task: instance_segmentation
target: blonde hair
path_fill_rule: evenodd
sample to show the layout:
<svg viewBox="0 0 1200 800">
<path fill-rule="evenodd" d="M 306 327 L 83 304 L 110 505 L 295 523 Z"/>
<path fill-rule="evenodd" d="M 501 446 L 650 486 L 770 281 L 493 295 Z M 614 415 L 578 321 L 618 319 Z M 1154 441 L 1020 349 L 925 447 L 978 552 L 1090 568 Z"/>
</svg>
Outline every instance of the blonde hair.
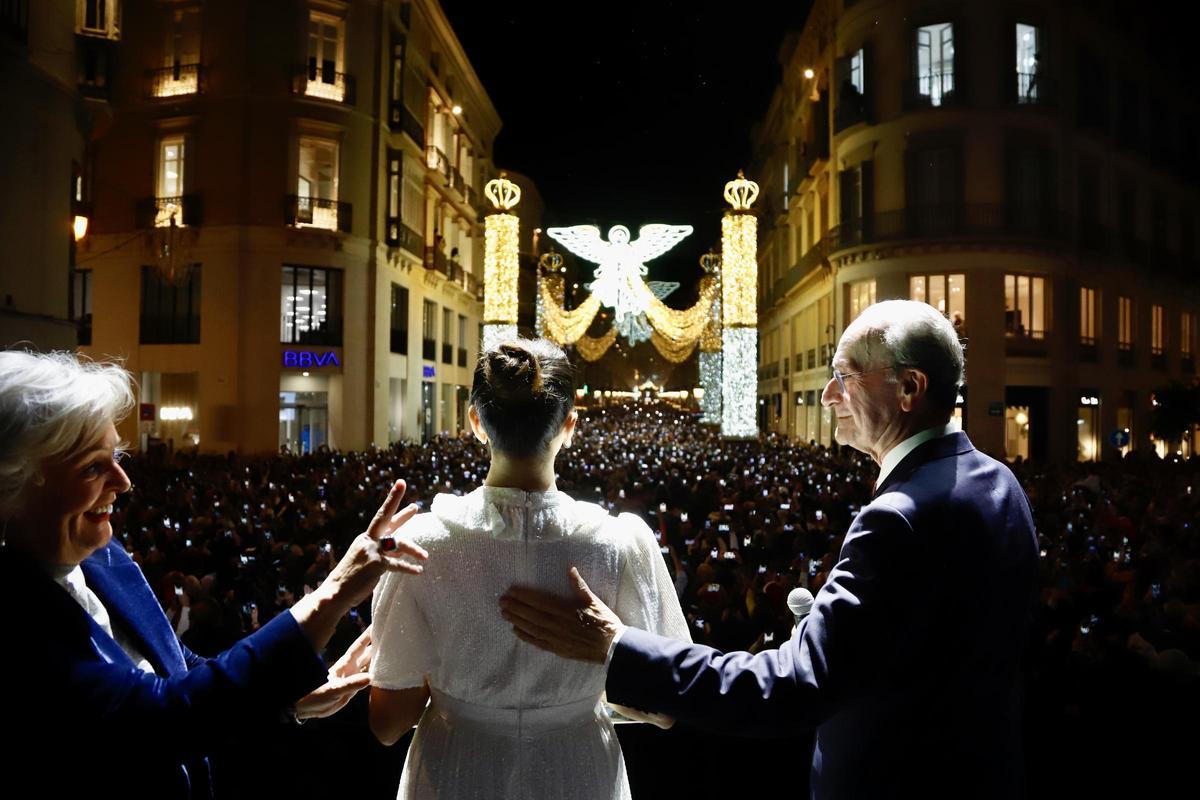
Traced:
<svg viewBox="0 0 1200 800">
<path fill-rule="evenodd" d="M 46 462 L 66 458 L 75 450 L 98 439 L 107 424 L 120 422 L 135 405 L 130 374 L 120 364 L 97 362 L 69 352 L 35 353 L 17 350 L 0 352 L 0 518 L 7 519 L 17 513 L 27 486 Z"/>
</svg>

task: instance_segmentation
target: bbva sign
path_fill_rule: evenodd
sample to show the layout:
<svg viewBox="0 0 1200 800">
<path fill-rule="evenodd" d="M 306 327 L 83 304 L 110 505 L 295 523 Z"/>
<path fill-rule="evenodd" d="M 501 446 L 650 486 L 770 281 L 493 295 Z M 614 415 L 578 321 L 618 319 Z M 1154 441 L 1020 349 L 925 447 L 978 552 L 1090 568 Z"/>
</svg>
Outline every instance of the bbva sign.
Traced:
<svg viewBox="0 0 1200 800">
<path fill-rule="evenodd" d="M 336 352 L 330 351 L 321 352 L 302 350 L 298 351 L 290 350 L 283 352 L 283 367 L 304 368 L 342 366 Z"/>
</svg>

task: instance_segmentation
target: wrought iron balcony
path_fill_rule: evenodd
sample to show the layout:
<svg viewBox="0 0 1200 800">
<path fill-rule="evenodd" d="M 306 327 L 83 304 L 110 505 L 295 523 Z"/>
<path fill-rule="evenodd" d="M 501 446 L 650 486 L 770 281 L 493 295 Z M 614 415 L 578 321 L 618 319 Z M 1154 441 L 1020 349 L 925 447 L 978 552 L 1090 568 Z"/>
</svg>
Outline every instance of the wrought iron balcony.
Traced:
<svg viewBox="0 0 1200 800">
<path fill-rule="evenodd" d="M 424 253 L 424 265 L 426 269 L 435 271 L 447 276 L 449 276 L 449 272 L 448 259 L 444 252 L 431 246 L 426 246 Z"/>
<path fill-rule="evenodd" d="M 389 126 L 391 130 L 406 133 L 418 146 L 425 147 L 425 137 L 424 126 L 402 101 L 393 101 L 390 106 Z"/>
<path fill-rule="evenodd" d="M 356 82 L 353 76 L 336 71 L 333 61 L 325 61 L 319 66 L 313 58 L 307 65 L 297 68 L 293 80 L 293 93 L 350 105 L 354 105 L 356 101 Z"/>
<path fill-rule="evenodd" d="M 424 245 L 422 235 L 417 231 L 394 218 L 388 218 L 386 232 L 386 245 L 401 247 L 416 255 L 422 254 Z"/>
<path fill-rule="evenodd" d="M 447 342 L 443 342 L 442 347 L 442 363 L 449 365 L 453 364 L 453 346 Z"/>
<path fill-rule="evenodd" d="M 422 343 L 422 356 L 424 360 L 434 361 L 436 356 L 436 340 L 429 338 L 423 338 Z"/>
<path fill-rule="evenodd" d="M 933 107 L 952 106 L 962 104 L 962 88 L 956 80 L 954 70 L 940 72 L 932 72 L 905 80 L 903 86 L 903 97 L 905 110 L 911 110 Z"/>
<path fill-rule="evenodd" d="M 350 203 L 327 199 L 292 195 L 286 195 L 285 200 L 285 223 L 297 227 L 307 227 L 349 233 L 351 228 L 352 208 Z"/>
<path fill-rule="evenodd" d="M 203 91 L 204 68 L 200 63 L 186 64 L 177 63 L 172 66 L 147 71 L 149 93 L 152 98 L 170 98 L 198 94 Z"/>
<path fill-rule="evenodd" d="M 135 210 L 135 222 L 137 228 L 168 227 L 173 224 L 178 227 L 195 226 L 203 224 L 203 208 L 202 197 L 198 194 L 189 194 L 181 196 L 145 198 L 137 202 Z"/>
<path fill-rule="evenodd" d="M 426 166 L 442 175 L 443 179 L 449 180 L 450 168 L 449 162 L 445 154 L 440 148 L 435 145 L 430 145 L 426 147 Z"/>
<path fill-rule="evenodd" d="M 467 350 L 463 347 L 459 347 L 457 350 L 457 363 L 459 367 L 467 367 Z"/>
<path fill-rule="evenodd" d="M 860 245 L 888 241 L 949 237 L 1008 237 L 1062 240 L 1069 231 L 1068 219 L 1062 214 L 1039 206 L 1026 207 L 998 204 L 943 205 L 917 206 L 877 213 L 868 217 L 846 220 L 830 230 L 828 251 L 832 252 Z"/>
<path fill-rule="evenodd" d="M 390 329 L 390 351 L 394 353 L 406 355 L 408 351 L 408 329 Z"/>
<path fill-rule="evenodd" d="M 1010 91 L 1010 95 L 1018 105 L 1043 106 L 1051 106 L 1056 104 L 1058 100 L 1057 81 L 1042 73 L 1015 73 L 1015 82 Z"/>
</svg>

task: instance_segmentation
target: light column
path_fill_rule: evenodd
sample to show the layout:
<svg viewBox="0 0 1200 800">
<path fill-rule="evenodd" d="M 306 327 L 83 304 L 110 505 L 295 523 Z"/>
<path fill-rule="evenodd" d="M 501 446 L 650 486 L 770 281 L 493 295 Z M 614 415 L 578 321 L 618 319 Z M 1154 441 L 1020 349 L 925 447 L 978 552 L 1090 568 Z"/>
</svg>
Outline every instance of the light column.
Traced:
<svg viewBox="0 0 1200 800">
<path fill-rule="evenodd" d="M 759 185 L 745 178 L 740 170 L 737 179 L 726 184 L 723 195 L 731 207 L 722 220 L 722 404 L 721 433 L 724 438 L 752 438 L 757 436 L 756 410 L 757 392 L 757 319 L 756 296 L 757 264 L 757 224 L 750 207 L 759 195 Z"/>
<path fill-rule="evenodd" d="M 711 314 L 699 347 L 699 368 L 700 386 L 703 393 L 700 400 L 701 422 L 705 424 L 718 425 L 722 423 L 722 314 L 722 294 L 720 268 L 720 255 L 710 252 L 701 257 L 700 263 L 705 272 L 712 275 L 718 284 L 712 305 Z"/>
<path fill-rule="evenodd" d="M 482 352 L 501 342 L 517 338 L 519 255 L 519 219 L 515 214 L 507 213 L 519 202 L 521 194 L 519 187 L 507 179 L 505 173 L 488 183 L 483 193 L 497 211 L 485 217 L 484 292 L 483 337 Z"/>
</svg>

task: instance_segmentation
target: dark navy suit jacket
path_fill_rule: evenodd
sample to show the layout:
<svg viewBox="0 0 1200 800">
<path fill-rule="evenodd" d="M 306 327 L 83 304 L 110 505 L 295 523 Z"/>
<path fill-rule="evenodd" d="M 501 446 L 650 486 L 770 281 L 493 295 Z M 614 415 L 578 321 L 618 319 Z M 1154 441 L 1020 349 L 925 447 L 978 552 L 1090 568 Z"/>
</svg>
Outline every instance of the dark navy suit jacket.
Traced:
<svg viewBox="0 0 1200 800">
<path fill-rule="evenodd" d="M 233 734 L 277 723 L 281 710 L 325 681 L 326 669 L 290 613 L 284 613 L 219 656 L 207 660 L 183 648 L 138 566 L 114 541 L 81 563 L 87 583 L 105 605 L 114 627 L 124 630 L 156 670 L 154 676 L 139 670 L 115 641 L 42 568 L 11 548 L 0 549 L 0 609 L 6 653 L 2 663 L 6 741 L 0 748 L 0 785 L 29 792 L 29 796 L 64 796 L 83 789 L 82 796 L 180 798 L 210 796 L 211 786 L 206 754 Z"/>
<path fill-rule="evenodd" d="M 812 795 L 821 798 L 910 796 L 1013 797 L 1025 792 L 1019 734 L 1020 696 L 1019 660 L 1033 605 L 1039 551 L 1027 497 L 1007 466 L 975 450 L 961 431 L 923 443 L 904 458 L 849 527 L 837 564 L 816 596 L 812 611 L 782 647 L 757 654 L 720 652 L 627 628 L 611 658 L 606 689 L 611 702 L 672 715 L 680 720 L 725 733 L 768 736 L 817 731 L 811 774 Z"/>
</svg>

